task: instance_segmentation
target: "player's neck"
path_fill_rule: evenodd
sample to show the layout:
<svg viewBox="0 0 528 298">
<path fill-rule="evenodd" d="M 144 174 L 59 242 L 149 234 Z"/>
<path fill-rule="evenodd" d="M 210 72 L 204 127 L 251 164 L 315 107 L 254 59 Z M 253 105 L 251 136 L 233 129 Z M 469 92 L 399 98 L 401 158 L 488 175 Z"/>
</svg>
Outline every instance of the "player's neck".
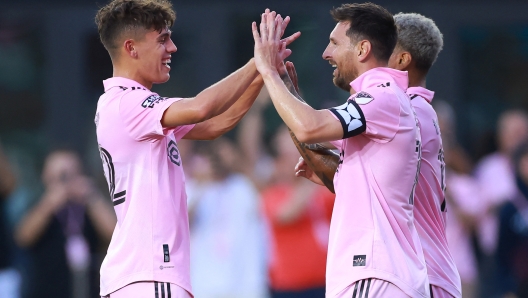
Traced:
<svg viewBox="0 0 528 298">
<path fill-rule="evenodd" d="M 426 76 L 418 73 L 414 71 L 410 70 L 408 70 L 409 83 L 409 87 L 421 87 L 426 88 Z"/>
<path fill-rule="evenodd" d="M 143 78 L 137 70 L 129 67 L 124 67 L 114 66 L 113 71 L 113 77 L 121 77 L 129 79 L 137 82 L 143 86 L 150 90 L 152 87 L 153 83 L 148 81 Z"/>
</svg>

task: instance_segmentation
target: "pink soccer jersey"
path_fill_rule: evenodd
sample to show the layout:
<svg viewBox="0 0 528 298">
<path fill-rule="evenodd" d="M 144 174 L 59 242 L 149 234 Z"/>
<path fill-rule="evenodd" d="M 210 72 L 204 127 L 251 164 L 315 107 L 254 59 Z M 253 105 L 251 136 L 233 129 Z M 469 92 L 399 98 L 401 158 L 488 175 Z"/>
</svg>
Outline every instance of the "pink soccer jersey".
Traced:
<svg viewBox="0 0 528 298">
<path fill-rule="evenodd" d="M 114 77 L 104 81 L 105 93 L 99 98 L 95 119 L 98 143 L 105 173 L 117 218 L 117 223 L 106 255 L 100 269 L 101 281 L 100 295 L 105 296 L 131 283 L 141 281 L 153 281 L 174 283 L 191 293 L 189 256 L 190 252 L 188 218 L 184 183 L 185 179 L 177 143 L 194 125 L 189 125 L 168 129 L 162 127 L 160 121 L 165 110 L 174 102 L 181 99 L 161 97 L 132 80 L 118 77 Z"/>
<path fill-rule="evenodd" d="M 420 135 L 416 120 L 409 98 L 404 91 L 408 85 L 407 73 L 387 68 L 375 68 L 364 73 L 351 83 L 352 89 L 356 91 L 343 106 L 329 110 L 341 121 L 344 128 L 344 137 L 351 136 L 339 142 L 333 142 L 341 150 L 341 161 L 334 179 L 336 197 L 331 223 L 327 267 L 327 297 L 335 297 L 348 286 L 361 279 L 375 278 L 387 281 L 395 285 L 411 297 L 428 297 L 429 290 L 426 268 L 421 245 L 414 223 L 413 214 L 413 193 L 418 173 L 420 149 Z M 348 133 L 359 127 L 364 120 L 366 127 L 360 134 Z M 350 105 L 354 105 L 357 110 L 353 109 Z M 349 116 L 345 115 L 347 108 Z"/>
<path fill-rule="evenodd" d="M 411 87 L 406 89 L 417 116 L 419 124 L 422 143 L 422 149 L 420 173 L 415 193 L 415 203 L 414 216 L 417 229 L 423 249 L 426 262 L 429 281 L 432 285 L 442 288 L 448 292 L 454 297 L 461 297 L 461 280 L 453 258 L 448 247 L 446 236 L 446 215 L 447 209 L 445 197 L 445 167 L 442 143 L 437 116 L 430 103 L 435 93 L 422 87 Z"/>
</svg>

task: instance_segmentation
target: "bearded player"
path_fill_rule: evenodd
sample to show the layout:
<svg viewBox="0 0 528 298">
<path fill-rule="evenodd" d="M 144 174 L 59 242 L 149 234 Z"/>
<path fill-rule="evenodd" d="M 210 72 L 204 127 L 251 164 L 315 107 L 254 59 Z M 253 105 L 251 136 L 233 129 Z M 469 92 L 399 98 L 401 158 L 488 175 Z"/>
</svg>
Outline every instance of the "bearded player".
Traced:
<svg viewBox="0 0 528 298">
<path fill-rule="evenodd" d="M 265 14 L 266 18 L 260 25 L 260 35 L 254 22 L 253 29 L 255 44 L 255 62 L 263 78 L 273 103 L 279 114 L 301 143 L 310 143 L 330 141 L 341 151 L 341 161 L 334 179 L 336 198 L 332 218 L 328 252 L 326 292 L 326 297 L 429 297 L 427 274 L 421 246 L 413 219 L 414 189 L 419 170 L 420 138 L 416 120 L 408 97 L 404 91 L 408 85 L 407 73 L 386 67 L 397 41 L 397 29 L 392 15 L 382 7 L 370 3 L 360 4 L 345 4 L 333 10 L 332 15 L 338 24 L 330 34 L 330 42 L 323 54 L 323 58 L 336 68 L 334 72 L 334 83 L 351 94 L 349 100 L 339 107 L 317 111 L 299 100 L 283 63 L 277 63 L 280 43 L 281 22 Z"/>
<path fill-rule="evenodd" d="M 222 80 L 201 92 L 195 98 L 173 98 L 161 97 L 150 90 L 155 83 L 165 83 L 169 78 L 171 56 L 177 49 L 170 37 L 175 15 L 169 0 L 115 0 L 98 10 L 96 21 L 101 41 L 109 53 L 113 64 L 113 77 L 103 81 L 105 92 L 99 99 L 95 119 L 98 142 L 105 172 L 117 218 L 117 223 L 106 255 L 101 268 L 101 296 L 114 298 L 147 297 L 157 298 L 174 297 L 192 297 L 189 267 L 189 232 L 183 169 L 177 143 L 182 138 L 200 140 L 216 138 L 232 128 L 248 110 L 263 86 L 263 82 L 252 59 L 244 66 Z M 298 33 L 285 40 L 284 45 L 299 37 Z M 280 55 L 287 56 L 292 52 L 283 48 Z"/>
<path fill-rule="evenodd" d="M 418 118 L 422 142 L 422 149 L 420 173 L 415 193 L 415 206 L 414 213 L 415 221 L 424 252 L 430 284 L 430 296 L 436 298 L 451 297 L 461 297 L 461 284 L 460 277 L 453 259 L 450 253 L 446 237 L 446 215 L 447 211 L 445 195 L 445 168 L 442 143 L 437 116 L 431 104 L 435 92 L 426 89 L 426 75 L 436 59 L 443 46 L 443 37 L 433 20 L 416 13 L 399 13 L 394 16 L 398 31 L 398 41 L 394 51 L 389 60 L 389 67 L 408 72 L 409 76 L 409 87 L 407 91 Z"/>
</svg>

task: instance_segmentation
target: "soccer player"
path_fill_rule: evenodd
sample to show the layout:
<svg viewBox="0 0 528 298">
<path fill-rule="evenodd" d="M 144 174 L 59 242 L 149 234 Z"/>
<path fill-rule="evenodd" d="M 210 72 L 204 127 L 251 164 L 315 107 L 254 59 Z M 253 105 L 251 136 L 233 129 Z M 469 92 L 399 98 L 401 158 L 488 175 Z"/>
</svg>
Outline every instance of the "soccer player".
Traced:
<svg viewBox="0 0 528 298">
<path fill-rule="evenodd" d="M 272 19 L 268 13 L 260 25 L 260 35 L 255 22 L 252 26 L 255 43 L 255 61 L 267 87 L 275 107 L 281 117 L 301 142 L 308 143 L 332 141 L 341 152 L 341 162 L 334 179 L 336 198 L 331 222 L 327 266 L 326 297 L 429 297 L 427 274 L 421 244 L 413 221 L 414 187 L 418 174 L 420 147 L 420 137 L 415 116 L 409 98 L 404 91 L 408 85 L 407 73 L 386 67 L 397 41 L 397 30 L 393 17 L 386 9 L 371 3 L 360 4 L 345 4 L 332 10 L 332 15 L 338 23 L 330 35 L 330 42 L 323 54 L 323 58 L 336 68 L 333 73 L 335 85 L 351 93 L 351 97 L 342 105 L 332 109 L 316 110 L 300 101 L 284 65 L 277 62 L 281 21 Z"/>
<path fill-rule="evenodd" d="M 457 269 L 449 250 L 446 235 L 446 215 L 447 211 L 445 195 L 445 168 L 443 148 L 437 116 L 431 104 L 435 92 L 426 89 L 426 75 L 436 59 L 443 46 L 443 37 L 433 20 L 416 13 L 398 13 L 394 17 L 398 30 L 398 42 L 389 60 L 389 67 L 408 72 L 409 78 L 409 87 L 407 91 L 418 118 L 422 143 L 421 167 L 415 192 L 415 205 L 414 213 L 415 223 L 422 245 L 426 262 L 429 281 L 431 297 L 461 297 L 461 280 Z"/>
<path fill-rule="evenodd" d="M 253 58 L 244 66 L 222 80 L 201 92 L 194 98 L 173 98 L 161 97 L 150 90 L 155 83 L 165 83 L 169 78 L 171 56 L 177 49 L 170 37 L 175 15 L 169 0 L 113 0 L 97 12 L 96 21 L 101 41 L 109 53 L 113 66 L 113 77 L 103 81 L 105 92 L 99 99 L 95 119 L 97 137 L 104 169 L 117 217 L 117 223 L 105 258 L 101 267 L 101 296 L 116 298 L 125 297 L 192 297 L 189 267 L 189 232 L 184 177 L 181 159 L 177 144 L 181 138 L 194 139 L 214 139 L 234 127 L 252 104 L 263 85 Z M 283 46 L 298 37 L 297 33 L 284 40 Z M 284 59 L 292 51 L 282 48 L 281 54 Z"/>
</svg>

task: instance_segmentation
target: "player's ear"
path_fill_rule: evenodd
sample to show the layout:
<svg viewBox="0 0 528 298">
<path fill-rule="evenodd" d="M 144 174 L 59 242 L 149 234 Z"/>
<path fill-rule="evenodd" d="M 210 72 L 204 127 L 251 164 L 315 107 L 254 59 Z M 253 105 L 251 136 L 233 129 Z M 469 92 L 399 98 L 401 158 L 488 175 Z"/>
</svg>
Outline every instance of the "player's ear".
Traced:
<svg viewBox="0 0 528 298">
<path fill-rule="evenodd" d="M 399 55 L 398 60 L 398 64 L 402 70 L 408 68 L 412 60 L 412 57 L 410 53 L 408 52 L 401 52 Z"/>
<path fill-rule="evenodd" d="M 128 40 L 125 40 L 123 45 L 127 55 L 133 58 L 137 58 L 138 57 L 137 50 L 136 51 L 134 40 L 130 39 L 126 39 Z"/>
<path fill-rule="evenodd" d="M 370 41 L 366 40 L 362 40 L 357 43 L 358 54 L 358 59 L 360 62 L 363 61 L 370 55 L 371 51 L 371 45 Z"/>
</svg>

